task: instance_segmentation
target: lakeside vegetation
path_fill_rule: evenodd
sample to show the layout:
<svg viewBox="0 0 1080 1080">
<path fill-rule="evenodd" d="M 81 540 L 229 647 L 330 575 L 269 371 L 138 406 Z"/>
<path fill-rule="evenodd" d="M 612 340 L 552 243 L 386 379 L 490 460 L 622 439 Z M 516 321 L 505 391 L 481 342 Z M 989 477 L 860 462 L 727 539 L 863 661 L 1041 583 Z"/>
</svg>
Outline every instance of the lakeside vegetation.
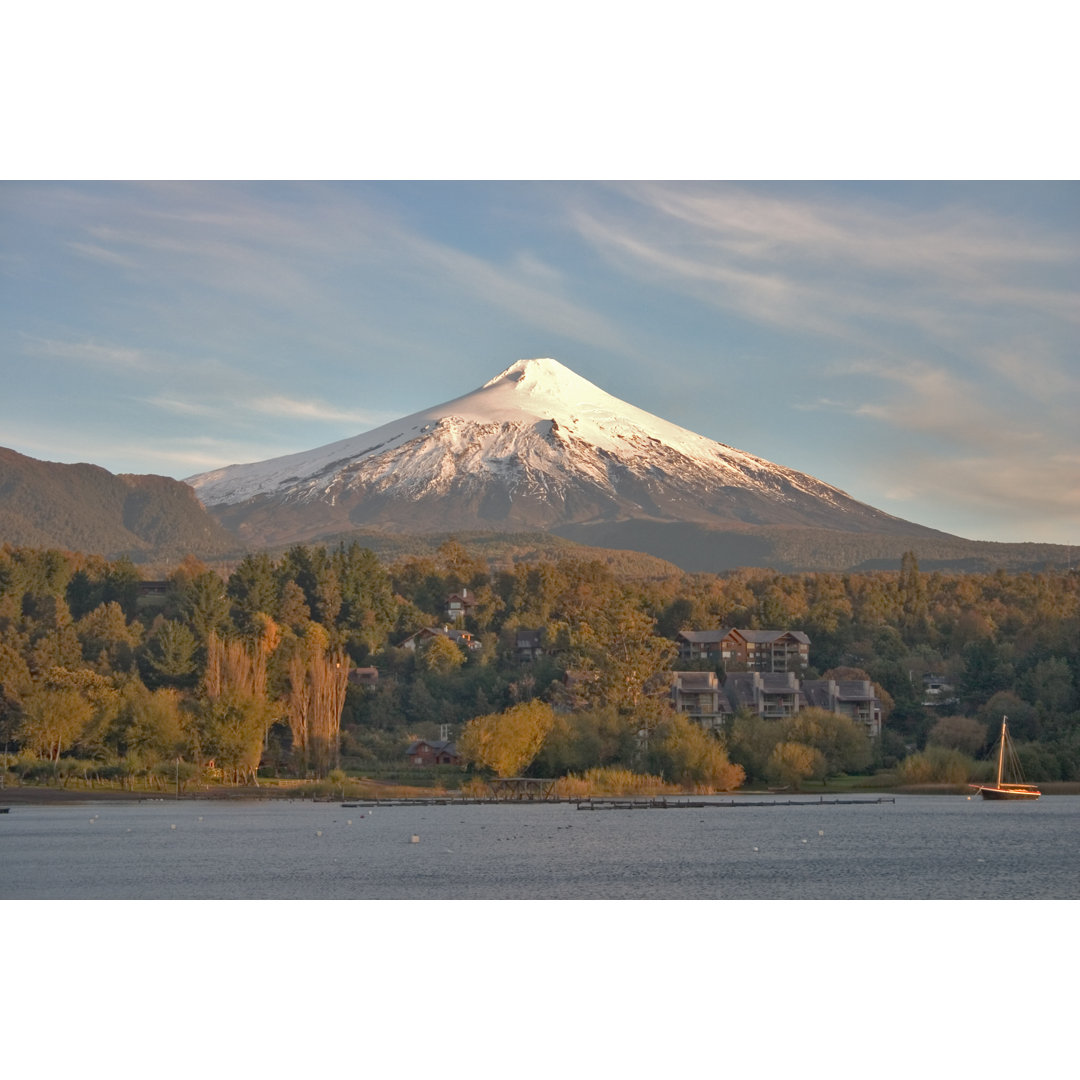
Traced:
<svg viewBox="0 0 1080 1080">
<path fill-rule="evenodd" d="M 248 554 L 224 578 L 190 556 L 171 572 L 164 596 L 140 599 L 139 572 L 131 562 L 44 548 L 0 548 L 0 738 L 6 748 L 4 782 L 151 791 L 255 784 L 367 782 L 377 790 L 435 785 L 455 791 L 490 776 L 523 774 L 557 778 L 567 792 L 718 791 L 747 786 L 818 790 L 858 774 L 885 784 L 953 784 L 986 777 L 1000 715 L 1008 714 L 1025 774 L 1033 781 L 1080 782 L 1080 576 L 1076 572 L 990 573 L 923 572 L 912 554 L 899 572 L 781 574 L 759 569 L 716 574 L 626 573 L 619 565 L 573 557 L 487 558 L 457 541 L 446 541 L 433 553 L 384 560 L 356 544 L 331 548 L 297 545 L 278 556 Z M 812 637 L 810 676 L 867 677 L 876 685 L 886 713 L 883 735 L 871 743 L 851 721 L 812 709 L 780 722 L 739 714 L 718 739 L 668 707 L 668 671 L 680 667 L 673 639 L 680 630 L 723 626 L 803 629 Z M 414 738 L 437 739 L 446 724 L 468 766 L 419 770 L 408 767 L 403 752 Z M 473 603 L 459 627 L 473 636 L 468 648 L 438 634 L 412 651 L 400 646 L 419 629 L 447 624 L 446 599 L 466 588 Z M 517 628 L 543 631 L 547 652 L 531 662 L 515 655 Z M 924 705 L 922 675 L 940 674 L 956 691 L 940 705 Z M 358 666 L 378 669 L 373 685 L 348 682 L 347 672 Z"/>
</svg>

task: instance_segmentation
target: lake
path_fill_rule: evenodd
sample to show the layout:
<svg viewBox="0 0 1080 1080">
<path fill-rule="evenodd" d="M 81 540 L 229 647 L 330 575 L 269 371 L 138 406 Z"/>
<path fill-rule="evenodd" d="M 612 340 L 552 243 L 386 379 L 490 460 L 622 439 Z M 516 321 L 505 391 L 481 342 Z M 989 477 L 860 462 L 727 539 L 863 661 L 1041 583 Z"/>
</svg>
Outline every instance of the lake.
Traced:
<svg viewBox="0 0 1080 1080">
<path fill-rule="evenodd" d="M 750 900 L 1074 899 L 1079 897 L 1080 796 L 1045 797 L 1034 803 L 989 803 L 963 796 L 897 796 L 894 804 L 828 805 L 809 795 L 790 805 L 586 811 L 569 804 L 342 807 L 336 804 L 289 801 L 198 801 L 92 802 L 54 806 L 18 805 L 0 819 L 0 899 L 391 899 Z"/>
</svg>

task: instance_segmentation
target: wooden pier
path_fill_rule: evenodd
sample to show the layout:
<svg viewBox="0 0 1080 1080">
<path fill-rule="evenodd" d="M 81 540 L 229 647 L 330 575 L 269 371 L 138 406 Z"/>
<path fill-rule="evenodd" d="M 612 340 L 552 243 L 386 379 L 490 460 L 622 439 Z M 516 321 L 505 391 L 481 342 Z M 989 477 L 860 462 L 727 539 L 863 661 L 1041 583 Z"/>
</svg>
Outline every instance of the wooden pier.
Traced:
<svg viewBox="0 0 1080 1080">
<path fill-rule="evenodd" d="M 338 804 L 345 808 L 368 808 L 397 806 L 496 805 L 546 804 L 561 803 L 573 804 L 577 810 L 624 810 L 733 808 L 744 807 L 847 805 L 876 805 L 896 802 L 895 797 L 887 796 L 860 799 L 846 798 L 793 799 L 764 801 L 738 797 L 707 800 L 673 797 L 590 797 L 557 797 L 550 794 L 541 799 L 494 797 L 455 797 L 451 796 L 365 800 Z"/>
<path fill-rule="evenodd" d="M 718 800 L 704 801 L 663 797 L 643 798 L 592 798 L 575 800 L 577 810 L 693 809 L 780 806 L 863 805 L 876 805 L 884 803 L 895 803 L 895 797 L 881 797 L 862 799 L 825 798 L 821 796 L 817 801 L 796 799 L 761 801 L 737 798 L 722 801 Z"/>
</svg>

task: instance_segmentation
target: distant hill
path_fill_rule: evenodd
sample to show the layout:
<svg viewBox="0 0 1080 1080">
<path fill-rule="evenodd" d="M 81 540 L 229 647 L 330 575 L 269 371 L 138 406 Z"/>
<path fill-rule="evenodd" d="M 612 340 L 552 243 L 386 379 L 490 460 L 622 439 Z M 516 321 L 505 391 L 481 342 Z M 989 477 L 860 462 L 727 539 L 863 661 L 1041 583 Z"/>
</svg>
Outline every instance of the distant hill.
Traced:
<svg viewBox="0 0 1080 1080">
<path fill-rule="evenodd" d="M 921 569 L 958 572 L 1031 571 L 1062 569 L 1077 565 L 1077 551 L 1065 545 L 1038 543 L 1005 543 L 971 540 L 930 530 L 914 535 L 777 526 L 732 525 L 724 527 L 692 523 L 630 520 L 556 527 L 555 533 L 580 544 L 645 552 L 676 565 L 686 571 L 718 573 L 742 567 L 770 568 L 782 573 L 810 571 L 853 572 L 899 568 L 901 557 L 905 551 L 915 550 Z"/>
<path fill-rule="evenodd" d="M 201 557 L 221 556 L 238 548 L 237 540 L 208 514 L 189 486 L 175 479 L 154 475 L 113 474 L 93 464 L 69 464 L 41 461 L 0 447 L 0 541 L 20 546 L 47 547 L 101 554 L 114 559 L 125 554 L 135 560 L 191 554 Z"/>
<path fill-rule="evenodd" d="M 354 542 L 373 551 L 383 562 L 392 563 L 408 557 L 433 557 L 447 541 L 457 541 L 471 554 L 483 559 L 493 568 L 507 568 L 515 564 L 572 559 L 602 562 L 622 579 L 659 580 L 682 573 L 682 567 L 644 552 L 584 545 L 551 533 L 537 532 L 511 532 L 461 531 L 414 534 L 400 534 L 358 529 L 319 538 L 311 543 L 315 546 L 335 547 L 340 543 L 347 545 Z M 290 545 L 275 545 L 265 549 L 275 558 L 280 557 Z"/>
</svg>

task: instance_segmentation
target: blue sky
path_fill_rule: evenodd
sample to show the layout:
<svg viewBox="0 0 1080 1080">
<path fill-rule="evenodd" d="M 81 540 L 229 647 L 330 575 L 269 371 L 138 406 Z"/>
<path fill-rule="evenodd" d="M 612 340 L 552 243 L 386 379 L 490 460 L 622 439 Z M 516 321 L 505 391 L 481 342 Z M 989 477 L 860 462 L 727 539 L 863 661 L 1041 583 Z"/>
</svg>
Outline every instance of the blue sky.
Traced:
<svg viewBox="0 0 1080 1080">
<path fill-rule="evenodd" d="M 0 184 L 0 322 L 4 375 L 0 406 L 0 444 L 48 461 L 90 461 L 116 472 L 156 472 L 181 478 L 209 468 L 309 449 L 471 390 L 521 357 L 551 356 L 620 398 L 722 442 L 817 476 L 892 514 L 972 538 L 1077 543 L 1080 532 L 1080 303 L 1080 184 L 1064 182 L 299 182 L 66 182 Z"/>
</svg>

